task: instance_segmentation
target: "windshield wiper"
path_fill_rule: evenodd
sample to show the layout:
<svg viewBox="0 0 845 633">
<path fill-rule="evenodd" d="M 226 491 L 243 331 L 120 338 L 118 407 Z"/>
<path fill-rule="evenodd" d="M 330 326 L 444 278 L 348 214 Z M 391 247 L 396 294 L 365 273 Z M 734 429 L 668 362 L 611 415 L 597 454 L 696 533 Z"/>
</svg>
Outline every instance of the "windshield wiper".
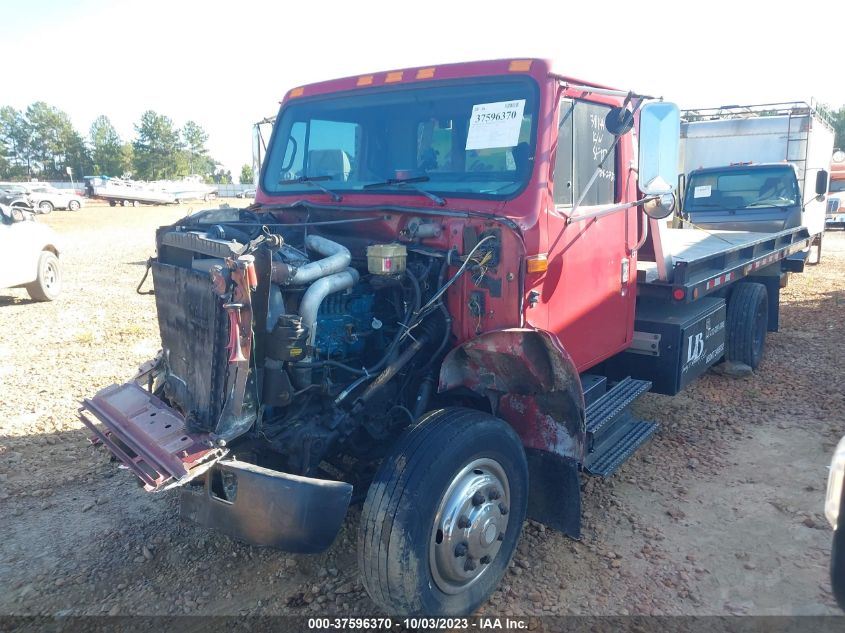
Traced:
<svg viewBox="0 0 845 633">
<path fill-rule="evenodd" d="M 422 182 L 426 182 L 430 180 L 430 176 L 416 176 L 418 177 L 400 178 L 389 179 L 383 182 L 371 183 L 363 186 L 363 189 L 373 189 L 394 186 L 405 186 L 427 197 L 440 206 L 446 206 L 446 200 L 438 195 L 418 187 L 412 185 L 412 183 Z"/>
<path fill-rule="evenodd" d="M 321 185 L 319 181 L 331 180 L 331 176 L 314 176 L 312 177 L 302 176 L 292 180 L 281 180 L 278 184 L 283 186 L 303 183 L 312 185 L 327 194 L 330 195 L 334 202 L 339 202 L 343 200 L 342 196 L 338 193 L 329 189 L 325 186 Z"/>
</svg>

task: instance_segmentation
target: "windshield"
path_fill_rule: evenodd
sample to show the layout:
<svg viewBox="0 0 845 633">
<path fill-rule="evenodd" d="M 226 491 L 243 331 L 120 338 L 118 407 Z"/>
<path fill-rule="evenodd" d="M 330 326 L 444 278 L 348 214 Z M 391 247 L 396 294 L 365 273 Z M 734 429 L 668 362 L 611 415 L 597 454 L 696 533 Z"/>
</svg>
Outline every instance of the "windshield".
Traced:
<svg viewBox="0 0 845 633">
<path fill-rule="evenodd" d="M 263 173 L 263 189 L 271 194 L 320 193 L 313 181 L 332 191 L 419 195 L 422 190 L 447 197 L 506 198 L 518 194 L 527 183 L 533 163 L 538 95 L 536 84 L 524 77 L 491 80 L 393 88 L 289 102 L 280 114 Z M 394 181 L 414 179 L 412 187 Z"/>
<path fill-rule="evenodd" d="M 831 180 L 829 184 L 829 193 L 838 193 L 845 192 L 845 180 Z"/>
<path fill-rule="evenodd" d="M 799 203 L 800 197 L 794 172 L 790 167 L 774 166 L 770 168 L 755 168 L 751 169 L 731 168 L 724 171 L 713 171 L 691 174 L 687 188 L 685 203 L 685 209 L 689 211 L 699 211 L 717 209 L 733 210 L 762 207 L 788 207 Z"/>
</svg>

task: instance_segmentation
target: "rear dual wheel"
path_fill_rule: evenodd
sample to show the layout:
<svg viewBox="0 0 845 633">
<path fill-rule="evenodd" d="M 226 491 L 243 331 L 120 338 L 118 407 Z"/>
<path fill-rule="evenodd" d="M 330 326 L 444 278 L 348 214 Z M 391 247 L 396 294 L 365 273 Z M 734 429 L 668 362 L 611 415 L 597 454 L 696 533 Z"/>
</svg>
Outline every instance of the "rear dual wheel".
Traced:
<svg viewBox="0 0 845 633">
<path fill-rule="evenodd" d="M 372 599 L 390 614 L 455 616 L 470 614 L 492 594 L 508 567 L 519 538 L 527 507 L 528 479 L 526 458 L 520 439 L 507 423 L 490 415 L 470 409 L 454 408 L 430 412 L 406 433 L 380 467 L 365 501 L 359 531 L 359 566 L 365 587 Z"/>
<path fill-rule="evenodd" d="M 755 370 L 759 365 L 764 352 L 766 334 L 768 329 L 768 294 L 764 284 L 747 282 L 738 284 L 729 298 L 727 309 L 726 336 L 726 360 L 743 363 Z"/>
</svg>

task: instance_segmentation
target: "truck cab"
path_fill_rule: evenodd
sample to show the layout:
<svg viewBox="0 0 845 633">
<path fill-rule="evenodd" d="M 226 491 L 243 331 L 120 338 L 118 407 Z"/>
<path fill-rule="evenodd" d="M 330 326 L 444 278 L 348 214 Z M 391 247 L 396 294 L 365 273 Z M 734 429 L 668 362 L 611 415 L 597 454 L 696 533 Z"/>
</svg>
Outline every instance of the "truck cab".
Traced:
<svg viewBox="0 0 845 633">
<path fill-rule="evenodd" d="M 689 172 L 683 204 L 684 215 L 695 225 L 705 229 L 718 229 L 735 231 L 776 232 L 802 225 L 802 204 L 800 188 L 794 167 L 788 163 L 770 163 L 766 164 L 747 164 L 695 169 Z"/>
</svg>

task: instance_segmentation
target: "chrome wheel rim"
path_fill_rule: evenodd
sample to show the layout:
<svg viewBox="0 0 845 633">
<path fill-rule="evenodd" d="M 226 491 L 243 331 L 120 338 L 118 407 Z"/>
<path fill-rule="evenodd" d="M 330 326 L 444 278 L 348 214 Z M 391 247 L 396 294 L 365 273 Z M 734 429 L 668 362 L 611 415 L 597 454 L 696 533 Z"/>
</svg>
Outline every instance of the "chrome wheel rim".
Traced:
<svg viewBox="0 0 845 633">
<path fill-rule="evenodd" d="M 440 590 L 448 594 L 456 594 L 466 590 L 487 573 L 500 550 L 508 524 L 510 504 L 510 492 L 508 478 L 501 464 L 491 458 L 480 458 L 468 464 L 456 474 L 442 497 L 436 513 L 430 540 L 430 566 L 433 579 Z"/>
</svg>

